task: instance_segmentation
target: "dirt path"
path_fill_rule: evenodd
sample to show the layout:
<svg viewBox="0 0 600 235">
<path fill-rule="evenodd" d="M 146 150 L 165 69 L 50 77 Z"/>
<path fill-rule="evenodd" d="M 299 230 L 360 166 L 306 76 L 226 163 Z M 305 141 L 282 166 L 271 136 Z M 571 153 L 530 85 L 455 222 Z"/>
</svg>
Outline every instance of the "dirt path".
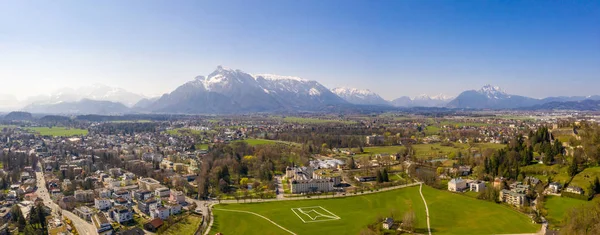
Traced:
<svg viewBox="0 0 600 235">
<path fill-rule="evenodd" d="M 427 223 L 428 231 L 429 235 L 431 235 L 430 219 L 428 208 L 426 201 L 422 193 L 422 184 L 421 182 L 419 191 L 422 198 L 425 206 L 427 219 Z"/>
</svg>

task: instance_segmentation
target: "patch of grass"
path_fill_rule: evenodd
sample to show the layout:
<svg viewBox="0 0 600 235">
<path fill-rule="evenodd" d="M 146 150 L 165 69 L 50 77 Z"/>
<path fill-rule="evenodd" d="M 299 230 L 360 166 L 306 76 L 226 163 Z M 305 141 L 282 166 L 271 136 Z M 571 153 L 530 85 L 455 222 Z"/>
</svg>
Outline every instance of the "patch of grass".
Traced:
<svg viewBox="0 0 600 235">
<path fill-rule="evenodd" d="M 194 234 L 199 227 L 202 221 L 202 218 L 198 216 L 192 215 L 188 216 L 177 223 L 176 223 L 167 229 L 163 234 L 173 235 L 190 234 Z"/>
<path fill-rule="evenodd" d="M 425 134 L 428 135 L 438 135 L 440 132 L 441 128 L 437 126 L 427 126 L 425 130 L 424 131 Z"/>
<path fill-rule="evenodd" d="M 590 167 L 592 168 L 587 168 L 581 172 L 576 175 L 571 182 L 570 185 L 574 186 L 578 186 L 586 190 L 590 183 L 591 182 L 596 178 L 594 177 L 600 177 L 600 167 Z"/>
<path fill-rule="evenodd" d="M 201 131 L 187 128 L 178 128 L 174 129 L 170 129 L 165 132 L 170 135 L 180 136 L 189 135 L 200 135 L 201 133 Z"/>
<path fill-rule="evenodd" d="M 209 145 L 207 144 L 196 144 L 195 147 L 197 150 L 208 150 Z"/>
<path fill-rule="evenodd" d="M 297 234 L 358 234 L 370 224 L 378 222 L 378 218 L 388 217 L 392 214 L 399 221 L 407 211 L 414 210 L 417 220 L 417 233 L 426 233 L 427 226 L 425 208 L 419 193 L 419 187 L 411 187 L 402 189 L 372 194 L 343 198 L 273 202 L 267 203 L 239 204 L 222 204 L 214 206 L 215 223 L 212 229 L 212 234 L 219 232 L 226 234 L 285 234 L 283 230 L 263 219 L 253 215 L 243 213 L 217 210 L 222 209 L 250 211 L 262 215 Z M 538 225 L 531 224 L 530 219 L 526 216 L 507 207 L 490 202 L 475 199 L 424 186 L 423 193 L 427 201 L 431 215 L 432 231 L 436 234 L 487 234 L 535 232 L 539 229 Z M 342 218 L 338 220 L 308 223 L 303 223 L 294 213 L 291 208 L 319 206 Z"/>
<path fill-rule="evenodd" d="M 558 227 L 562 226 L 562 223 L 569 210 L 578 208 L 582 206 L 590 203 L 590 201 L 585 201 L 572 198 L 555 196 L 546 196 L 546 200 L 544 206 L 548 213 L 547 218 L 551 226 L 555 226 Z"/>
<path fill-rule="evenodd" d="M 313 118 L 293 117 L 286 117 L 282 119 L 285 122 L 295 123 L 302 124 L 347 124 L 347 125 L 356 123 L 355 121 L 351 121 L 335 119 L 327 119 Z"/>
<path fill-rule="evenodd" d="M 499 126 L 500 124 L 487 123 L 481 122 L 465 122 L 447 121 L 442 121 L 441 120 L 440 125 L 445 126 L 459 127 L 458 128 L 467 126 L 472 127 L 476 127 L 495 126 Z"/>
<path fill-rule="evenodd" d="M 37 133 L 43 136 L 62 136 L 66 137 L 73 136 L 87 135 L 88 134 L 88 130 L 84 129 L 71 128 L 63 127 L 28 127 L 30 128 L 26 128 L 26 130 Z"/>
<path fill-rule="evenodd" d="M 554 182 L 559 182 L 562 184 L 566 183 L 570 178 L 567 172 L 567 167 L 560 167 L 560 165 L 555 165 L 549 166 L 542 164 L 533 164 L 521 168 L 522 173 L 523 171 L 528 176 L 532 176 L 537 178 L 547 183 L 548 177 L 552 176 Z"/>
<path fill-rule="evenodd" d="M 470 147 L 468 144 L 455 143 L 451 144 L 454 146 L 444 146 L 439 143 L 434 143 L 432 144 L 419 144 L 413 145 L 417 158 L 425 159 L 430 157 L 435 158 L 441 157 L 445 157 L 451 154 L 459 151 L 465 154 Z M 395 154 L 405 149 L 405 146 L 377 146 L 375 147 L 367 147 L 363 148 L 364 153 L 357 155 L 360 156 L 366 156 L 380 154 Z M 486 143 L 480 143 L 473 146 L 476 149 L 500 149 L 506 146 L 502 144 Z M 358 152 L 358 149 L 353 149 L 354 152 Z"/>
</svg>

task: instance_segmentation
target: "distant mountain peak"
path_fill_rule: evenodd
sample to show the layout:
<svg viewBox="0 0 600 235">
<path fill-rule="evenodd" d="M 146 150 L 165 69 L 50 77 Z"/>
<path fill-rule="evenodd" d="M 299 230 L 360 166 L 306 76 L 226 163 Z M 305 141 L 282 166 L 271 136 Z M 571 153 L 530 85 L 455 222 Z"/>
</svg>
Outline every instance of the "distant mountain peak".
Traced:
<svg viewBox="0 0 600 235">
<path fill-rule="evenodd" d="M 274 81 L 279 80 L 290 80 L 302 82 L 305 82 L 310 81 L 299 77 L 291 76 L 287 76 L 271 74 L 258 74 L 254 75 L 251 75 L 256 79 L 263 78 L 267 80 L 272 80 Z"/>
<path fill-rule="evenodd" d="M 364 105 L 389 105 L 389 102 L 380 97 L 379 95 L 367 89 L 361 89 L 345 87 L 339 87 L 337 88 L 331 89 L 331 93 L 332 92 L 340 97 L 350 103 Z"/>
<path fill-rule="evenodd" d="M 487 84 L 482 87 L 482 88 L 478 90 L 478 92 L 484 94 L 495 93 L 499 93 L 506 94 L 506 93 L 503 89 L 498 86 L 494 86 L 490 84 Z"/>
</svg>

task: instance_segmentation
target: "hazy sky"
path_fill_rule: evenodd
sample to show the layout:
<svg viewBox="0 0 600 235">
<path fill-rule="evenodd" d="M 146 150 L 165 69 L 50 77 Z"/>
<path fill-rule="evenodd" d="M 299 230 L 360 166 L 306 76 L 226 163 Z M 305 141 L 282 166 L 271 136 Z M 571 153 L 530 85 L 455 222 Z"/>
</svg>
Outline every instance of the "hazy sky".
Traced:
<svg viewBox="0 0 600 235">
<path fill-rule="evenodd" d="M 51 91 L 63 87 L 77 87 L 99 83 L 119 87 L 147 95 L 156 95 L 168 92 L 199 75 L 207 75 L 219 65 L 240 69 L 250 73 L 268 73 L 297 76 L 318 81 L 330 88 L 345 86 L 371 89 L 389 100 L 404 95 L 415 96 L 423 93 L 456 95 L 463 90 L 476 89 L 489 82 L 502 87 L 509 93 L 541 97 L 559 95 L 579 95 L 600 94 L 600 1 L 391 1 L 331 1 L 244 0 L 240 1 L 136 1 L 132 0 L 104 1 L 2 1 L 0 9 L 0 94 L 12 94 L 21 98 Z"/>
</svg>

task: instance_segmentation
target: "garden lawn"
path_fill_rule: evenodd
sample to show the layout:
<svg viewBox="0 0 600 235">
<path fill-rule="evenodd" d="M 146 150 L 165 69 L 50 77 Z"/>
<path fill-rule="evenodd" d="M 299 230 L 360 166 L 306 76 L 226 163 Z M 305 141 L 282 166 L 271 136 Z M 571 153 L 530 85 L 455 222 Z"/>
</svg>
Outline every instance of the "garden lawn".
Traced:
<svg viewBox="0 0 600 235">
<path fill-rule="evenodd" d="M 417 233 L 427 233 L 425 208 L 419 193 L 419 186 L 391 191 L 343 198 L 306 200 L 245 204 L 223 204 L 214 206 L 215 223 L 210 234 L 220 233 L 227 234 L 287 234 L 283 230 L 263 219 L 253 215 L 238 212 L 220 211 L 219 209 L 250 211 L 264 216 L 297 234 L 358 234 L 370 224 L 379 223 L 378 219 L 392 215 L 399 221 L 408 210 L 414 210 L 417 218 Z M 428 203 L 430 212 L 433 234 L 484 234 L 525 233 L 536 232 L 540 227 L 532 224 L 528 217 L 507 207 L 490 202 L 479 200 L 424 186 L 423 192 Z M 292 210 L 292 208 L 320 206 L 342 218 L 337 220 L 303 223 Z"/>
<path fill-rule="evenodd" d="M 202 218 L 198 216 L 194 215 L 190 215 L 185 218 L 169 227 L 164 233 L 164 234 L 171 235 L 173 235 L 194 234 L 199 227 L 200 227 L 202 220 Z"/>
<path fill-rule="evenodd" d="M 88 134 L 88 130 L 84 129 L 71 128 L 61 127 L 30 127 L 26 129 L 32 132 L 38 133 L 43 136 L 63 136 L 67 137 L 72 136 L 86 135 Z"/>
</svg>

